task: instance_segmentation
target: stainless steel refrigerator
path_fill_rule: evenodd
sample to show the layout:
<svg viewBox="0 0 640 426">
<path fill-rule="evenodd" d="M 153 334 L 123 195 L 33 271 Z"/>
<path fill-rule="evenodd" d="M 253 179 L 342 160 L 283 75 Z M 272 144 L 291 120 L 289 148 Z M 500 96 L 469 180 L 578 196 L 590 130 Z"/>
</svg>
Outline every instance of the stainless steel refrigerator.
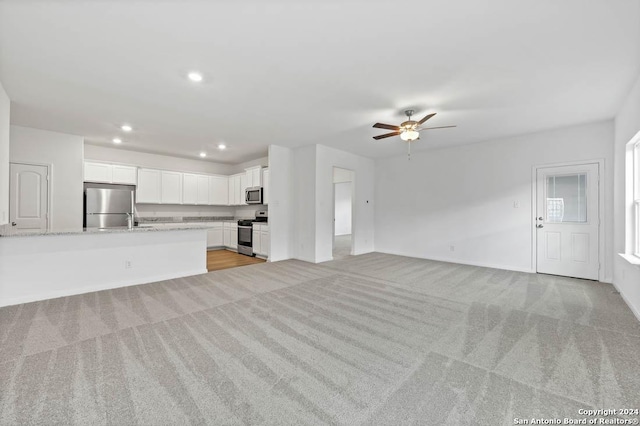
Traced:
<svg viewBox="0 0 640 426">
<path fill-rule="evenodd" d="M 95 229 L 127 227 L 129 222 L 133 220 L 134 208 L 134 193 L 135 187 L 122 185 L 111 185 L 85 184 L 84 197 L 85 227 Z"/>
</svg>

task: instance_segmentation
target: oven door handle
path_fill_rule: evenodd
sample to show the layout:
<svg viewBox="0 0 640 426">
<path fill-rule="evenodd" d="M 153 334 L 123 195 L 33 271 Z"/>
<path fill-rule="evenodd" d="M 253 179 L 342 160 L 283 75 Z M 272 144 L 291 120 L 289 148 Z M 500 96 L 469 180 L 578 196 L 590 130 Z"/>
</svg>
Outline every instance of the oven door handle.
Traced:
<svg viewBox="0 0 640 426">
<path fill-rule="evenodd" d="M 238 228 L 245 229 L 252 229 L 252 226 L 240 226 L 239 224 Z"/>
</svg>

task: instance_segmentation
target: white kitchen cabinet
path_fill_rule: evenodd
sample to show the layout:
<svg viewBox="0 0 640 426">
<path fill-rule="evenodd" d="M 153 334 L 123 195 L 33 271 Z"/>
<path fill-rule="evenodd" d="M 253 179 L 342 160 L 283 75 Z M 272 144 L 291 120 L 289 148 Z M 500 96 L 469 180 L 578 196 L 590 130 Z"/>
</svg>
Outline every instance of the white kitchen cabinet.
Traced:
<svg viewBox="0 0 640 426">
<path fill-rule="evenodd" d="M 237 223 L 229 222 L 224 222 L 223 227 L 223 234 L 224 246 L 233 249 L 237 249 Z"/>
<path fill-rule="evenodd" d="M 84 181 L 89 182 L 113 184 L 118 184 L 137 185 L 137 167 L 121 165 L 86 161 L 84 164 Z"/>
<path fill-rule="evenodd" d="M 264 168 L 262 172 L 262 176 L 263 198 L 263 203 L 264 205 L 268 205 L 269 193 L 270 173 L 268 168 Z"/>
<path fill-rule="evenodd" d="M 211 228 L 207 228 L 207 247 L 220 247 L 224 246 L 224 230 L 222 222 L 215 222 L 206 225 L 211 225 Z"/>
<path fill-rule="evenodd" d="M 269 254 L 270 242 L 269 228 L 268 224 L 264 224 L 254 223 L 252 233 L 252 244 L 254 253 L 267 258 Z"/>
<path fill-rule="evenodd" d="M 89 182 L 107 183 L 111 183 L 112 179 L 112 165 L 103 163 L 84 162 L 84 181 Z"/>
<path fill-rule="evenodd" d="M 182 173 L 166 171 L 161 171 L 161 203 L 166 204 L 182 204 Z"/>
<path fill-rule="evenodd" d="M 196 177 L 197 181 L 197 189 L 196 204 L 201 205 L 209 205 L 209 176 L 203 175 L 199 175 Z"/>
<path fill-rule="evenodd" d="M 225 176 L 209 176 L 209 205 L 226 205 L 230 204 L 229 199 L 229 178 Z"/>
<path fill-rule="evenodd" d="M 242 186 L 245 181 L 246 183 L 246 173 L 229 176 L 229 186 L 228 184 L 229 192 L 229 205 L 240 205 L 245 204 L 245 194 L 244 190 Z"/>
<path fill-rule="evenodd" d="M 236 205 L 235 180 L 233 176 L 229 176 L 228 179 L 228 205 L 232 205 L 230 206 Z"/>
<path fill-rule="evenodd" d="M 248 182 L 247 174 L 246 173 L 242 173 L 239 177 L 240 177 L 240 181 L 239 202 L 240 205 L 246 205 L 246 195 L 245 190 L 249 187 Z"/>
<path fill-rule="evenodd" d="M 252 230 L 252 245 L 253 253 L 258 255 L 262 253 L 261 248 L 261 242 L 259 226 L 255 225 L 254 223 Z"/>
<path fill-rule="evenodd" d="M 236 226 L 232 226 L 231 231 L 231 242 L 230 247 L 234 249 L 237 249 L 238 241 L 238 233 L 237 224 L 234 225 Z"/>
<path fill-rule="evenodd" d="M 230 235 L 230 228 L 224 224 L 223 229 L 223 243 L 225 247 L 230 247 L 231 242 Z"/>
<path fill-rule="evenodd" d="M 245 169 L 246 181 L 247 187 L 257 187 L 262 186 L 262 177 L 261 172 L 262 166 L 255 166 L 250 168 Z"/>
<path fill-rule="evenodd" d="M 114 164 L 112 167 L 112 184 L 120 184 L 137 185 L 137 168 L 132 166 L 118 165 Z"/>
<path fill-rule="evenodd" d="M 136 203 L 161 203 L 161 173 L 159 170 L 147 169 L 138 169 L 138 184 L 136 190 Z"/>
<path fill-rule="evenodd" d="M 197 175 L 193 174 L 189 174 L 185 173 L 183 176 L 183 204 L 194 205 L 197 203 L 198 191 L 197 185 L 198 181 L 197 179 Z"/>
<path fill-rule="evenodd" d="M 264 224 L 260 234 L 261 242 L 261 254 L 265 257 L 269 258 L 270 248 L 270 234 L 268 226 L 265 225 Z"/>
</svg>

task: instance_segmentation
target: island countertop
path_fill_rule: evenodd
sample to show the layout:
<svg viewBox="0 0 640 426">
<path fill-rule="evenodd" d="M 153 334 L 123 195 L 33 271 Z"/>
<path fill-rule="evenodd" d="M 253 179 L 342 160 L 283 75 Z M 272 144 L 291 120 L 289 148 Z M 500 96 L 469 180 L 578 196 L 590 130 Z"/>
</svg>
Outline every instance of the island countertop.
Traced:
<svg viewBox="0 0 640 426">
<path fill-rule="evenodd" d="M 155 227 L 147 225 L 138 226 L 131 228 L 110 228 L 106 229 L 86 228 L 79 230 L 55 230 L 28 232 L 17 230 L 10 230 L 0 234 L 0 238 L 30 237 L 49 236 L 82 235 L 91 235 L 112 234 L 123 233 L 127 234 L 136 233 L 161 232 L 192 230 L 205 230 L 211 227 L 200 224 L 175 224 L 178 226 L 166 227 Z"/>
</svg>

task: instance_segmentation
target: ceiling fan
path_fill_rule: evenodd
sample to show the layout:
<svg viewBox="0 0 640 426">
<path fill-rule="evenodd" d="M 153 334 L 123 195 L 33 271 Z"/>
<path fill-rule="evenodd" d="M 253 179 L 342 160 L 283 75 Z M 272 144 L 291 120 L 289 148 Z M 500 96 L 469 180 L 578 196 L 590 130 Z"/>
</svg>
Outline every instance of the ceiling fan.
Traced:
<svg viewBox="0 0 640 426">
<path fill-rule="evenodd" d="M 373 127 L 382 129 L 393 130 L 393 132 L 372 137 L 377 140 L 385 138 L 399 135 L 402 140 L 409 142 L 419 139 L 421 130 L 448 128 L 457 127 L 455 126 L 423 127 L 421 127 L 425 122 L 437 114 L 433 113 L 427 115 L 419 121 L 412 120 L 411 118 L 415 111 L 413 110 L 406 110 L 405 113 L 409 119 L 397 126 L 380 123 L 373 124 Z"/>
</svg>

